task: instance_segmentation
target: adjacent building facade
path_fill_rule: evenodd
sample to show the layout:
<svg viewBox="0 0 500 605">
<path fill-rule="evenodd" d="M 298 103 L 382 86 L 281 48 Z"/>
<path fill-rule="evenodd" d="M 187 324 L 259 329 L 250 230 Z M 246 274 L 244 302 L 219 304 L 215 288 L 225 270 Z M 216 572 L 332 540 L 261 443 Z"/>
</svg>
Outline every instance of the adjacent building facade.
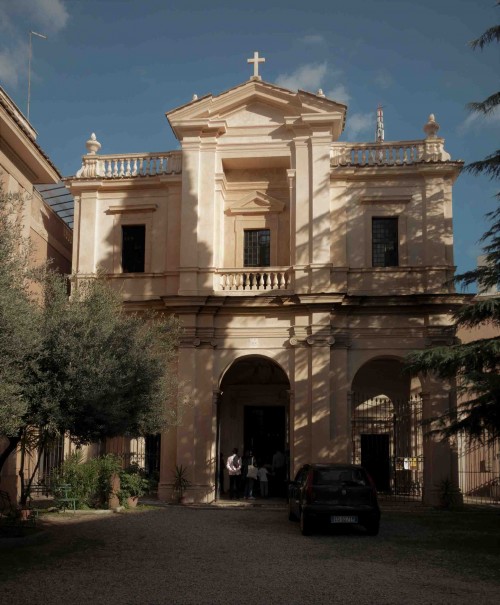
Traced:
<svg viewBox="0 0 500 605">
<path fill-rule="evenodd" d="M 451 312 L 462 300 L 447 283 L 453 275 L 452 186 L 462 163 L 450 159 L 433 116 L 425 123 L 423 140 L 367 143 L 338 142 L 345 124 L 346 106 L 326 98 L 322 93 L 292 92 L 256 77 L 216 96 L 206 95 L 166 114 L 181 147 L 179 151 L 104 156 L 94 134 L 89 140 L 80 171 L 67 181 L 75 200 L 73 270 L 84 278 L 103 268 L 131 312 L 152 308 L 179 316 L 185 328 L 178 356 L 179 401 L 188 400 L 181 426 L 162 435 L 159 498 L 170 499 L 173 465 L 186 465 L 192 485 L 187 496 L 195 501 L 212 501 L 216 496 L 220 454 L 229 455 L 233 447 L 251 450 L 265 463 L 278 448 L 287 453 L 290 476 L 305 461 L 356 461 L 368 467 L 382 491 L 410 495 L 435 504 L 443 480 L 457 481 L 457 457 L 450 445 L 423 437 L 420 421 L 454 404 L 450 386 L 432 379 L 414 378 L 403 372 L 402 360 L 409 351 L 454 341 Z"/>
<path fill-rule="evenodd" d="M 37 133 L 5 91 L 0 87 L 0 181 L 3 192 L 22 195 L 25 201 L 24 205 L 23 228 L 24 234 L 33 243 L 33 263 L 37 265 L 47 260 L 52 260 L 52 266 L 66 274 L 71 273 L 72 229 L 58 214 L 55 208 L 50 205 L 36 187 L 41 185 L 40 190 L 60 189 L 61 175 L 36 141 Z M 10 456 L 2 471 L 1 488 L 8 491 L 14 501 L 17 495 L 17 476 L 19 465 L 19 457 L 15 453 Z M 56 455 L 54 465 L 62 460 L 61 455 Z M 0 435 L 0 447 L 4 444 Z M 50 464 L 47 456 L 44 464 Z"/>
</svg>

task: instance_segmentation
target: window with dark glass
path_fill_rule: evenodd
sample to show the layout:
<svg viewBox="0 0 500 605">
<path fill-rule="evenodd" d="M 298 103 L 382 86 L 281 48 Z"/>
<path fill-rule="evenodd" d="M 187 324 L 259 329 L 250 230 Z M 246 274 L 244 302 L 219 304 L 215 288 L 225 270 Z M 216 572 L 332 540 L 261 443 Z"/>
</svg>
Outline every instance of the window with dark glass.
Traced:
<svg viewBox="0 0 500 605">
<path fill-rule="evenodd" d="M 387 267 L 398 266 L 399 262 L 398 255 L 398 245 L 399 241 L 398 232 L 398 218 L 372 218 L 372 267 Z"/>
<path fill-rule="evenodd" d="M 258 230 L 244 230 L 244 267 L 261 267 L 270 266 L 270 230 L 266 229 L 262 229 Z"/>
<path fill-rule="evenodd" d="M 145 225 L 128 225 L 122 227 L 122 271 L 125 273 L 136 273 L 145 271 Z"/>
</svg>

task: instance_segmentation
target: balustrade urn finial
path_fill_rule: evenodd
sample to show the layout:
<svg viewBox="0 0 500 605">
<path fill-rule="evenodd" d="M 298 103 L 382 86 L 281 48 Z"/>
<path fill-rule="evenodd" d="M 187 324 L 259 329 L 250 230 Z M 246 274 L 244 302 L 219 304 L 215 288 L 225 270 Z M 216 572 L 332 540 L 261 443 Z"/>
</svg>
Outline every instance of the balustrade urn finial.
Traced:
<svg viewBox="0 0 500 605">
<path fill-rule="evenodd" d="M 96 153 L 100 150 L 101 146 L 101 144 L 97 141 L 95 133 L 92 133 L 89 140 L 88 139 L 86 143 L 87 153 L 89 155 L 96 155 Z"/>
<path fill-rule="evenodd" d="M 325 98 L 325 95 L 322 89 L 320 87 L 316 93 L 318 97 Z"/>
<path fill-rule="evenodd" d="M 198 96 L 197 94 L 193 94 L 192 101 L 194 101 L 198 100 Z"/>
<path fill-rule="evenodd" d="M 436 122 L 434 114 L 430 114 L 428 120 L 423 129 L 427 136 L 427 138 L 435 138 L 440 127 L 438 123 Z"/>
</svg>

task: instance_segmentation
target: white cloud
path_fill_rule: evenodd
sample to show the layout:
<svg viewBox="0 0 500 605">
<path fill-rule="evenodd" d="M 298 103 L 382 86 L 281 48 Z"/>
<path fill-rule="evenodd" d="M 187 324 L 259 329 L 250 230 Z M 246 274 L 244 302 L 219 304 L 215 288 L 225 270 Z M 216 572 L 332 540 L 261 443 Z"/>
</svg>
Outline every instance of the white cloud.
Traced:
<svg viewBox="0 0 500 605">
<path fill-rule="evenodd" d="M 13 2 L 7 8 L 7 13 L 16 14 L 22 16 L 25 22 L 32 24 L 32 27 L 38 27 L 44 31 L 38 33 L 47 34 L 55 34 L 64 28 L 68 20 L 69 16 L 64 0 L 17 0 Z"/>
<path fill-rule="evenodd" d="M 312 35 L 307 35 L 302 38 L 301 41 L 305 44 L 309 44 L 314 45 L 323 44 L 327 41 L 326 40 L 324 36 L 320 34 L 310 34 Z"/>
<path fill-rule="evenodd" d="M 471 112 L 458 127 L 458 133 L 462 135 L 471 130 L 500 125 L 500 107 L 487 114 L 483 114 L 479 112 Z"/>
<path fill-rule="evenodd" d="M 327 62 L 316 64 L 306 64 L 298 67 L 295 71 L 290 74 L 282 74 L 278 76 L 276 83 L 280 86 L 293 90 L 297 90 L 301 89 L 315 92 L 321 87 L 327 72 Z"/>
<path fill-rule="evenodd" d="M 66 26 L 69 16 L 65 0 L 10 0 L 2 3 L 3 14 L 0 23 L 0 30 L 2 34 L 2 49 L 0 53 L 0 83 L 16 89 L 20 82 L 25 82 L 28 68 L 29 29 L 34 30 L 41 34 L 49 36 L 56 34 Z M 37 76 L 32 70 L 32 78 Z M 46 44 L 43 40 L 39 42 Z"/>
<path fill-rule="evenodd" d="M 347 104 L 351 97 L 348 92 L 346 87 L 342 84 L 337 84 L 329 91 L 328 91 L 326 96 L 331 99 L 340 103 Z"/>
<path fill-rule="evenodd" d="M 6 48 L 0 52 L 0 83 L 16 88 L 20 77 L 24 78 L 25 73 L 27 72 L 28 56 L 28 46 L 25 44 L 19 44 L 15 47 L 10 49 Z"/>
<path fill-rule="evenodd" d="M 350 140 L 355 140 L 360 134 L 371 131 L 374 133 L 376 124 L 375 121 L 375 115 L 371 113 L 355 113 L 351 115 L 348 114 L 346 124 L 346 131 L 347 135 Z"/>
<path fill-rule="evenodd" d="M 326 61 L 321 63 L 313 63 L 300 66 L 292 73 L 279 75 L 276 82 L 280 86 L 293 90 L 304 90 L 315 93 L 317 92 L 319 88 L 326 89 L 329 80 L 340 78 L 341 72 L 337 70 L 330 69 Z M 348 103 L 350 96 L 345 85 L 337 81 L 330 90 L 326 93 L 326 97 L 342 103 Z"/>
</svg>

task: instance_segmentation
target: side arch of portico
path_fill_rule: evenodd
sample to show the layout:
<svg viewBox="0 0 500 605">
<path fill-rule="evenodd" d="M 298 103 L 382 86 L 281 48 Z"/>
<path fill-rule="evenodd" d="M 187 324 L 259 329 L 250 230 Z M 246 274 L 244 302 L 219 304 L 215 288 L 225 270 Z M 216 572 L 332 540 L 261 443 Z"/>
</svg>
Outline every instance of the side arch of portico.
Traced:
<svg viewBox="0 0 500 605">
<path fill-rule="evenodd" d="M 412 453 L 421 457 L 423 468 L 421 489 L 424 504 L 437 506 L 440 502 L 440 494 L 444 481 L 451 481 L 453 485 L 458 485 L 458 464 L 456 448 L 451 443 L 429 434 L 428 420 L 448 411 L 454 402 L 453 386 L 450 382 L 423 375 L 411 376 L 404 368 L 405 352 L 390 350 L 382 351 L 361 350 L 352 352 L 349 367 L 349 392 L 347 400 L 348 425 L 351 430 L 351 460 L 360 462 L 356 446 L 353 424 L 355 411 L 363 405 L 367 407 L 367 401 L 374 401 L 377 397 L 389 399 L 395 423 L 402 406 L 413 413 L 416 405 L 421 407 L 419 429 L 421 445 L 416 446 Z M 398 457 L 397 446 L 393 446 L 394 462 Z"/>
</svg>

